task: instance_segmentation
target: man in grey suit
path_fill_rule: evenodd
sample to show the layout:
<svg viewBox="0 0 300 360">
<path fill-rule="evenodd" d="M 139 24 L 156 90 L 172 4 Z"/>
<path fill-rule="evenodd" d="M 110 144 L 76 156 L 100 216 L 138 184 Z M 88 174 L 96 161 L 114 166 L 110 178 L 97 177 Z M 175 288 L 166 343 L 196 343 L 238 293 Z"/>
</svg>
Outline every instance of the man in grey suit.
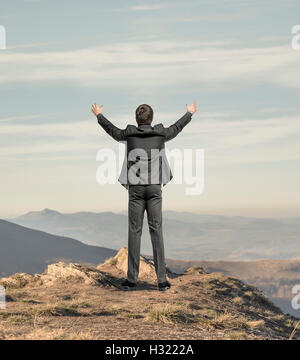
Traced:
<svg viewBox="0 0 300 360">
<path fill-rule="evenodd" d="M 148 104 L 142 104 L 136 110 L 136 121 L 139 126 L 129 125 L 124 129 L 120 129 L 112 124 L 102 113 L 104 105 L 98 106 L 94 103 L 91 110 L 97 118 L 99 125 L 112 137 L 119 142 L 124 142 L 126 146 L 125 158 L 120 176 L 118 180 L 129 191 L 128 214 L 128 262 L 127 279 L 121 284 L 125 290 L 136 288 L 139 271 L 140 248 L 144 214 L 146 210 L 153 251 L 153 255 L 159 290 L 164 291 L 170 288 L 171 284 L 166 278 L 166 274 L 162 222 L 162 186 L 168 183 L 173 178 L 165 152 L 165 142 L 175 138 L 190 121 L 192 116 L 197 111 L 195 102 L 190 106 L 186 105 L 187 112 L 172 125 L 165 128 L 161 123 L 151 127 L 153 116 L 153 110 Z"/>
</svg>

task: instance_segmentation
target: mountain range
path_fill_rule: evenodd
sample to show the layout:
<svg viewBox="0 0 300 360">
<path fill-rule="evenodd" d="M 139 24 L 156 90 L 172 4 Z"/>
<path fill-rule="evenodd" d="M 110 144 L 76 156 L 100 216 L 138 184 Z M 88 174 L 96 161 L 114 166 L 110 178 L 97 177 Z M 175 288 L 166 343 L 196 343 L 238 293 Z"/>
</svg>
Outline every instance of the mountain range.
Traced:
<svg viewBox="0 0 300 360">
<path fill-rule="evenodd" d="M 71 261 L 80 262 L 88 264 L 97 264 L 103 262 L 107 258 L 116 254 L 114 250 L 101 247 L 92 246 L 84 244 L 77 240 L 66 237 L 58 236 L 44 232 L 27 228 L 0 219 L 0 277 L 9 275 L 15 273 L 21 273 L 26 272 L 31 274 L 43 272 L 48 264 L 63 258 Z"/>
<path fill-rule="evenodd" d="M 166 251 L 166 255 L 170 258 L 185 260 L 202 260 L 211 261 L 222 260 L 231 261 L 273 259 L 300 259 L 300 219 L 296 218 L 278 219 L 270 219 L 235 216 L 205 215 L 183 212 L 165 211 L 163 215 L 164 221 L 164 239 Z M 30 212 L 24 215 L 8 220 L 17 224 L 51 233 L 56 235 L 70 237 L 90 245 L 108 247 L 116 250 L 127 244 L 127 213 L 99 212 L 101 213 L 81 212 L 67 214 L 48 209 L 40 211 Z M 152 253 L 152 249 L 145 215 L 141 251 L 146 254 Z"/>
</svg>

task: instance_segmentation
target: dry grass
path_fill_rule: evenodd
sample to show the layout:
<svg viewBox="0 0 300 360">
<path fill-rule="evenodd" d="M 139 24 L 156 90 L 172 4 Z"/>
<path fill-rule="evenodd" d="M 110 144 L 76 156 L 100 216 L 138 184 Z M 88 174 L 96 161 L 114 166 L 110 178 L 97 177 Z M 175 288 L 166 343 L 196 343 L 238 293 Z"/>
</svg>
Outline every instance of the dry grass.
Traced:
<svg viewBox="0 0 300 360">
<path fill-rule="evenodd" d="M 300 323 L 300 319 L 296 324 L 289 338 L 289 340 L 292 340 L 294 337 L 297 331 L 297 329 Z"/>
<path fill-rule="evenodd" d="M 257 320 L 255 321 L 248 321 L 247 324 L 250 329 L 258 329 L 263 330 L 265 327 L 265 321 L 263 320 Z"/>
<path fill-rule="evenodd" d="M 109 264 L 113 266 L 117 265 L 118 261 L 116 258 L 112 258 L 109 263 L 111 263 Z"/>
<path fill-rule="evenodd" d="M 152 307 L 147 315 L 147 319 L 151 321 L 159 322 L 164 323 L 186 323 L 190 322 L 190 318 L 187 313 L 184 312 L 181 307 L 167 304 L 164 305 L 160 304 L 161 305 L 156 305 Z"/>
<path fill-rule="evenodd" d="M 232 330 L 249 329 L 248 320 L 248 319 L 241 315 L 232 314 L 228 313 L 223 313 L 211 318 L 198 318 L 198 321 L 202 324 L 208 327 L 218 329 L 228 329 Z"/>
<path fill-rule="evenodd" d="M 236 332 L 231 332 L 229 335 L 229 339 L 232 340 L 246 340 L 247 338 L 247 334 L 243 332 L 239 332 L 235 331 Z"/>
<path fill-rule="evenodd" d="M 244 302 L 243 298 L 238 296 L 238 297 L 233 298 L 232 301 L 236 304 L 240 305 L 244 304 Z"/>
<path fill-rule="evenodd" d="M 172 286 L 170 290 L 162 293 L 157 290 L 155 279 L 140 282 L 136 291 L 121 291 L 118 287 L 87 284 L 78 281 L 58 282 L 51 286 L 41 285 L 34 287 L 23 286 L 22 280 L 17 278 L 17 286 L 6 289 L 10 299 L 5 310 L 0 310 L 0 339 L 159 339 L 263 339 L 288 338 L 296 325 L 295 319 L 283 314 L 262 297 L 258 290 L 239 281 L 220 274 L 207 274 L 192 271 L 188 274 L 171 279 Z M 120 275 L 120 270 L 108 261 L 109 273 L 117 281 L 121 282 L 124 277 Z M 297 330 L 292 337 L 296 338 Z"/>
</svg>

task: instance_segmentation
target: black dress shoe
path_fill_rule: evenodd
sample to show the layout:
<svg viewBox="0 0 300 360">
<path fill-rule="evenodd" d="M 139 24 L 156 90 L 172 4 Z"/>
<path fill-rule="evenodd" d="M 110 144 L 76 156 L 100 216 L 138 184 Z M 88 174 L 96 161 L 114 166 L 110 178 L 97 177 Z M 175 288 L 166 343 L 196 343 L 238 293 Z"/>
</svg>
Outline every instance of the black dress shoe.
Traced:
<svg viewBox="0 0 300 360">
<path fill-rule="evenodd" d="M 136 289 L 137 285 L 136 283 L 131 282 L 126 279 L 122 284 L 122 288 L 125 290 L 129 290 Z"/>
<path fill-rule="evenodd" d="M 161 283 L 158 284 L 159 291 L 164 291 L 170 289 L 171 285 L 169 281 L 166 280 L 165 282 Z"/>
</svg>

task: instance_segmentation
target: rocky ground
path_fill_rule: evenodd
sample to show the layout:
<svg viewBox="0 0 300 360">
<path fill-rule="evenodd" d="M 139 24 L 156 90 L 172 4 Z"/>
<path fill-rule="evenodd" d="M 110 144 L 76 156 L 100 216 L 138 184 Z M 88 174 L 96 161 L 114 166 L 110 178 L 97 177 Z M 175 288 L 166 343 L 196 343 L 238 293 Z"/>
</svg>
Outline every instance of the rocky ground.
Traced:
<svg viewBox="0 0 300 360">
<path fill-rule="evenodd" d="M 168 270 L 168 278 L 172 285 L 171 289 L 165 292 L 158 292 L 153 263 L 142 256 L 140 260 L 140 274 L 138 288 L 133 291 L 123 291 L 119 285 L 126 276 L 127 264 L 127 248 L 123 247 L 114 258 L 111 258 L 96 268 L 77 264 L 60 263 L 49 265 L 45 273 L 40 275 L 16 274 L 8 278 L 2 278 L 0 282 L 6 289 L 6 309 L 0 310 L 0 339 L 278 339 L 299 338 L 300 334 L 297 330 L 297 319 L 283 313 L 276 307 L 256 288 L 237 279 L 225 276 L 220 273 L 207 273 L 200 267 L 191 267 L 181 275 L 174 274 Z"/>
</svg>

